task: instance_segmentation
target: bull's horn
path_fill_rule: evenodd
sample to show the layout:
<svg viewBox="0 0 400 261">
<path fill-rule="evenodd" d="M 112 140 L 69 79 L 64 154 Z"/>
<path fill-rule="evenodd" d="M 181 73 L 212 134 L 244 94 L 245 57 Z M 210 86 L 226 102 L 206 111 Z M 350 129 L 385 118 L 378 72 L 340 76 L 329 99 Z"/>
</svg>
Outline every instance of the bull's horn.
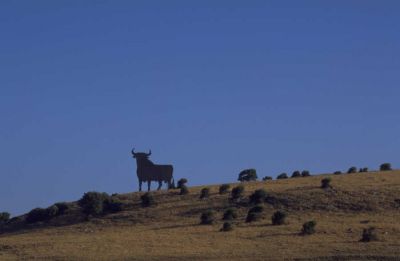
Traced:
<svg viewBox="0 0 400 261">
<path fill-rule="evenodd" d="M 131 152 L 133 156 L 134 154 L 135 156 L 134 148 L 133 148 Z"/>
<path fill-rule="evenodd" d="M 148 156 L 150 156 L 152 152 L 151 151 L 150 149 L 149 152 L 147 155 Z"/>
</svg>

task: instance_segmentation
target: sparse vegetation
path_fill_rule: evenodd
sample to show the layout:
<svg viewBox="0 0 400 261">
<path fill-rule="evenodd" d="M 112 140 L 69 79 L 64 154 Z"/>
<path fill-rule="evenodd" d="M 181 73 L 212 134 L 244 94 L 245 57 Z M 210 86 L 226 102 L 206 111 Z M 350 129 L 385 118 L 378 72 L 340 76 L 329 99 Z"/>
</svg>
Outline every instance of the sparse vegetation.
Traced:
<svg viewBox="0 0 400 261">
<path fill-rule="evenodd" d="M 282 173 L 278 175 L 277 178 L 278 179 L 287 179 L 288 177 L 289 176 L 285 173 Z"/>
<path fill-rule="evenodd" d="M 231 196 L 231 198 L 235 200 L 241 198 L 243 194 L 244 190 L 244 186 L 240 185 L 232 189 Z"/>
<path fill-rule="evenodd" d="M 186 185 L 182 185 L 181 187 L 180 185 L 180 195 L 184 195 L 189 194 L 189 190 L 187 186 Z"/>
<path fill-rule="evenodd" d="M 265 176 L 265 178 L 264 176 L 262 180 L 265 181 L 271 180 L 274 179 L 270 176 Z"/>
<path fill-rule="evenodd" d="M 380 165 L 380 170 L 383 171 L 388 171 L 392 170 L 392 167 L 390 163 L 384 163 Z"/>
<path fill-rule="evenodd" d="M 328 177 L 321 180 L 321 188 L 326 189 L 331 188 L 330 182 L 331 184 L 331 178 Z"/>
<path fill-rule="evenodd" d="M 305 222 L 302 227 L 301 234 L 304 235 L 310 235 L 315 233 L 316 222 L 312 220 L 312 221 Z"/>
<path fill-rule="evenodd" d="M 257 180 L 258 176 L 257 178 L 256 170 L 254 169 L 246 169 L 242 171 L 241 171 L 239 175 L 238 180 L 242 182 L 247 181 L 253 181 Z"/>
<path fill-rule="evenodd" d="M 92 191 L 93 192 L 88 192 L 84 194 L 82 198 L 78 201 L 79 207 L 80 205 L 82 209 L 85 214 L 90 215 L 99 215 L 103 213 L 104 209 L 105 202 L 109 199 L 109 195 L 108 194 L 103 192 L 103 193 Z"/>
<path fill-rule="evenodd" d="M 223 226 L 220 230 L 220 231 L 227 232 L 233 230 L 233 226 L 232 223 L 228 222 L 224 222 Z"/>
<path fill-rule="evenodd" d="M 301 171 L 294 171 L 291 176 L 291 178 L 295 178 L 300 177 L 302 176 L 300 172 Z"/>
<path fill-rule="evenodd" d="M 262 213 L 264 209 L 262 206 L 259 205 L 254 207 L 249 210 L 247 215 L 246 220 L 247 223 L 260 220 L 262 216 Z"/>
<path fill-rule="evenodd" d="M 185 186 L 185 184 L 189 181 L 185 178 L 182 178 L 178 180 L 177 184 L 177 188 L 180 189 L 184 186 Z"/>
<path fill-rule="evenodd" d="M 237 218 L 237 212 L 235 208 L 229 208 L 224 212 L 223 216 L 223 220 L 232 220 Z"/>
<path fill-rule="evenodd" d="M 276 211 L 272 216 L 271 218 L 273 226 L 274 225 L 283 225 L 285 222 L 285 218 L 286 220 L 287 214 L 285 212 L 281 211 Z"/>
<path fill-rule="evenodd" d="M 353 173 L 357 173 L 357 167 L 353 166 L 352 168 L 351 166 L 347 172 L 349 174 Z"/>
<path fill-rule="evenodd" d="M 370 227 L 366 229 L 363 229 L 362 237 L 360 241 L 363 242 L 379 241 L 378 240 L 378 238 L 375 227 Z"/>
<path fill-rule="evenodd" d="M 340 171 L 335 171 L 334 173 L 335 175 L 339 175 L 343 173 Z"/>
<path fill-rule="evenodd" d="M 310 172 L 307 170 L 303 170 L 301 174 L 302 177 L 307 177 L 311 176 Z"/>
<path fill-rule="evenodd" d="M 58 202 L 60 203 L 56 203 L 55 206 L 57 206 L 58 210 L 58 215 L 64 215 L 67 211 L 69 209 L 69 205 L 65 202 Z"/>
<path fill-rule="evenodd" d="M 200 217 L 200 224 L 207 225 L 212 224 L 214 221 L 214 211 L 210 210 L 206 210 L 208 211 L 203 212 Z"/>
<path fill-rule="evenodd" d="M 229 192 L 230 186 L 229 184 L 222 184 L 219 188 L 219 194 L 221 194 L 221 195 Z"/>
<path fill-rule="evenodd" d="M 210 189 L 208 188 L 203 188 L 200 193 L 200 199 L 204 199 L 209 197 Z"/>
<path fill-rule="evenodd" d="M 122 201 L 115 197 L 110 197 L 106 199 L 104 203 L 104 212 L 108 212 L 113 213 L 119 212 L 123 210 L 123 205 L 124 205 Z"/>
<path fill-rule="evenodd" d="M 267 195 L 267 192 L 263 189 L 256 189 L 249 197 L 249 203 L 252 204 L 258 204 L 263 203 Z"/>
<path fill-rule="evenodd" d="M 0 224 L 3 223 L 7 222 L 10 218 L 10 214 L 7 212 L 1 212 L 0 215 Z"/>
<path fill-rule="evenodd" d="M 362 168 L 360 168 L 359 171 L 361 173 L 368 172 L 368 168 L 366 167 Z"/>
<path fill-rule="evenodd" d="M 26 222 L 29 223 L 33 223 L 47 221 L 54 217 L 58 215 L 58 207 L 55 205 L 53 205 L 45 209 L 43 208 L 36 208 L 30 211 L 27 216 L 26 218 Z"/>
<path fill-rule="evenodd" d="M 141 203 L 142 207 L 150 207 L 150 206 L 154 205 L 155 202 L 153 197 L 151 193 L 148 192 L 146 193 L 141 196 Z"/>
</svg>

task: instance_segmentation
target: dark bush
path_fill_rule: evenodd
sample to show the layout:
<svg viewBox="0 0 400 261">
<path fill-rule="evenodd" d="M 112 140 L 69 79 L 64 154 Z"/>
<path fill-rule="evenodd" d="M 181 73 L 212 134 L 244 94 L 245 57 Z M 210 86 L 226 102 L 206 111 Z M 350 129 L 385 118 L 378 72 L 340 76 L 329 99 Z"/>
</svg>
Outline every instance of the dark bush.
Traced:
<svg viewBox="0 0 400 261">
<path fill-rule="evenodd" d="M 383 171 L 388 171 L 392 170 L 391 164 L 389 163 L 384 163 L 380 165 L 380 170 Z"/>
<path fill-rule="evenodd" d="M 142 207 L 149 207 L 153 205 L 154 205 L 154 199 L 151 193 L 148 192 L 144 194 L 141 197 L 141 203 Z"/>
<path fill-rule="evenodd" d="M 301 174 L 302 177 L 307 177 L 311 176 L 310 172 L 307 170 L 303 170 Z"/>
<path fill-rule="evenodd" d="M 224 222 L 223 226 L 220 230 L 220 231 L 227 232 L 233 230 L 233 225 L 229 222 Z"/>
<path fill-rule="evenodd" d="M 269 176 L 265 176 L 265 178 L 264 176 L 262 180 L 265 181 L 272 180 L 273 178 Z"/>
<path fill-rule="evenodd" d="M 325 178 L 321 180 L 321 188 L 326 189 L 331 187 L 330 182 L 331 182 L 331 178 Z"/>
<path fill-rule="evenodd" d="M 208 188 L 203 188 L 201 191 L 200 195 L 200 199 L 208 198 L 209 197 L 210 189 Z"/>
<path fill-rule="evenodd" d="M 30 211 L 27 216 L 26 218 L 26 222 L 29 223 L 33 223 L 37 222 L 46 221 L 58 215 L 58 207 L 54 205 L 51 206 L 45 209 L 43 208 L 36 208 Z"/>
<path fill-rule="evenodd" d="M 364 168 L 360 168 L 359 171 L 360 173 L 367 172 L 368 172 L 368 168 L 366 167 Z"/>
<path fill-rule="evenodd" d="M 378 239 L 378 237 L 376 231 L 374 227 L 371 227 L 367 229 L 363 229 L 362 237 L 360 241 L 363 242 L 377 241 Z"/>
<path fill-rule="evenodd" d="M 238 199 L 242 197 L 244 190 L 244 186 L 240 185 L 232 189 L 231 194 L 232 199 Z"/>
<path fill-rule="evenodd" d="M 306 235 L 314 234 L 315 233 L 315 229 L 316 223 L 315 221 L 309 221 L 304 223 L 302 229 L 301 234 Z"/>
<path fill-rule="evenodd" d="M 228 193 L 229 189 L 230 189 L 230 185 L 228 184 L 222 184 L 219 188 L 219 194 L 223 194 Z"/>
<path fill-rule="evenodd" d="M 235 208 L 229 208 L 224 212 L 223 216 L 223 220 L 232 220 L 237 218 L 237 212 Z"/>
<path fill-rule="evenodd" d="M 3 223 L 7 222 L 10 218 L 10 214 L 7 212 L 1 212 L 0 215 L 0 224 Z"/>
<path fill-rule="evenodd" d="M 287 179 L 288 177 L 289 176 L 285 173 L 282 173 L 278 175 L 277 178 L 278 179 Z"/>
<path fill-rule="evenodd" d="M 59 215 L 59 210 L 57 206 L 55 205 L 53 205 L 49 207 L 46 210 L 47 218 L 51 218 L 56 216 Z"/>
<path fill-rule="evenodd" d="M 180 189 L 181 189 L 182 185 L 183 186 L 188 182 L 186 178 L 180 178 L 182 179 L 178 180 L 177 184 L 177 188 Z"/>
<path fill-rule="evenodd" d="M 106 199 L 104 203 L 104 211 L 107 212 L 114 213 L 119 212 L 123 210 L 123 205 L 124 205 L 122 201 L 115 197 L 111 197 L 107 199 Z"/>
<path fill-rule="evenodd" d="M 109 199 L 109 195 L 107 193 L 103 193 L 92 191 L 93 192 L 88 192 L 84 194 L 82 198 L 78 201 L 79 206 L 81 206 L 83 210 L 84 213 L 88 215 L 98 215 L 102 214 L 104 209 L 105 201 Z"/>
<path fill-rule="evenodd" d="M 357 171 L 357 168 L 353 166 L 354 167 L 350 167 L 347 173 L 349 174 L 354 173 L 358 172 Z"/>
<path fill-rule="evenodd" d="M 291 176 L 291 178 L 294 178 L 301 177 L 301 175 L 300 171 L 294 171 Z"/>
<path fill-rule="evenodd" d="M 186 185 L 182 185 L 180 188 L 180 195 L 185 195 L 189 193 L 188 187 Z"/>
<path fill-rule="evenodd" d="M 343 173 L 340 171 L 335 171 L 334 173 L 335 175 L 339 175 Z"/>
<path fill-rule="evenodd" d="M 56 203 L 55 206 L 57 206 L 58 210 L 58 215 L 64 215 L 69 208 L 69 205 L 67 203 L 63 202 L 58 202 L 60 203 Z"/>
<path fill-rule="evenodd" d="M 258 176 L 257 178 L 256 170 L 254 169 L 246 169 L 242 171 L 241 171 L 239 175 L 238 180 L 242 182 L 245 181 L 253 181 L 257 180 Z"/>
<path fill-rule="evenodd" d="M 258 204 L 263 203 L 267 195 L 267 192 L 263 189 L 257 189 L 259 190 L 255 190 L 254 193 L 249 196 L 249 202 L 252 204 Z"/>
<path fill-rule="evenodd" d="M 201 222 L 199 223 L 205 225 L 212 224 L 214 221 L 214 212 L 212 210 L 208 210 L 208 211 L 202 213 L 200 217 Z"/>
<path fill-rule="evenodd" d="M 263 208 L 262 206 L 255 206 L 249 210 L 246 218 L 246 222 L 251 222 L 259 220 L 262 216 Z"/>
<path fill-rule="evenodd" d="M 272 216 L 271 218 L 273 226 L 274 225 L 283 225 L 285 222 L 285 218 L 286 220 L 287 214 L 284 212 L 280 211 L 276 211 Z"/>
</svg>

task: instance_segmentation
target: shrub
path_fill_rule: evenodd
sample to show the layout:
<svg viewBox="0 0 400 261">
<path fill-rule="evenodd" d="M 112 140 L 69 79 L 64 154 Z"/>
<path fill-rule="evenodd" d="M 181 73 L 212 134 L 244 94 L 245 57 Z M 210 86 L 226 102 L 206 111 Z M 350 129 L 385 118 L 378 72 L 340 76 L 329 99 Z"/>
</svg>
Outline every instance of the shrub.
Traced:
<svg viewBox="0 0 400 261">
<path fill-rule="evenodd" d="M 364 168 L 360 168 L 359 171 L 360 173 L 367 172 L 368 172 L 368 168 L 366 167 Z"/>
<path fill-rule="evenodd" d="M 57 216 L 59 214 L 59 210 L 57 206 L 55 205 L 53 205 L 49 207 L 46 210 L 46 212 L 47 218 L 51 218 Z"/>
<path fill-rule="evenodd" d="M 228 193 L 229 189 L 230 189 L 230 185 L 228 184 L 222 184 L 219 188 L 219 194 L 223 194 Z"/>
<path fill-rule="evenodd" d="M 272 180 L 273 178 L 269 176 L 265 176 L 265 178 L 264 176 L 262 180 L 265 181 Z"/>
<path fill-rule="evenodd" d="M 182 179 L 178 180 L 177 184 L 177 188 L 179 189 L 183 188 L 181 187 L 183 186 L 188 182 L 186 178 L 180 178 Z"/>
<path fill-rule="evenodd" d="M 291 176 L 291 178 L 301 177 L 301 175 L 300 171 L 294 171 Z"/>
<path fill-rule="evenodd" d="M 331 182 L 331 178 L 325 178 L 321 180 L 321 188 L 326 189 L 331 187 L 330 182 Z"/>
<path fill-rule="evenodd" d="M 223 216 L 223 220 L 232 220 L 237 218 L 237 213 L 236 209 L 232 208 L 228 208 L 224 213 Z"/>
<path fill-rule="evenodd" d="M 316 223 L 315 221 L 309 221 L 304 223 L 302 229 L 301 234 L 306 235 L 314 234 L 315 233 L 315 229 Z"/>
<path fill-rule="evenodd" d="M 357 172 L 357 168 L 353 166 L 352 168 L 351 166 L 347 172 L 348 174 L 355 173 Z"/>
<path fill-rule="evenodd" d="M 282 173 L 278 175 L 277 178 L 278 179 L 287 179 L 288 177 L 289 176 L 285 173 Z"/>
<path fill-rule="evenodd" d="M 212 210 L 208 210 L 208 211 L 202 213 L 200 217 L 201 222 L 199 223 L 205 225 L 212 224 L 214 221 L 214 212 Z"/>
<path fill-rule="evenodd" d="M 334 173 L 335 175 L 339 175 L 343 173 L 340 171 L 335 171 Z"/>
<path fill-rule="evenodd" d="M 107 193 L 103 193 L 92 191 L 93 192 L 88 192 L 84 194 L 82 198 L 78 201 L 79 206 L 81 206 L 83 210 L 84 213 L 88 215 L 97 215 L 102 214 L 104 209 L 105 201 L 109 199 L 109 195 Z"/>
<path fill-rule="evenodd" d="M 389 163 L 384 163 L 380 165 L 380 170 L 383 171 L 388 171 L 392 170 L 391 164 Z"/>
<path fill-rule="evenodd" d="M 224 222 L 223 226 L 220 230 L 220 231 L 227 232 L 233 230 L 233 225 L 229 222 Z"/>
<path fill-rule="evenodd" d="M 371 227 L 367 229 L 363 229 L 362 237 L 360 241 L 363 242 L 377 241 L 378 239 L 378 237 L 376 231 L 374 227 Z"/>
<path fill-rule="evenodd" d="M 67 203 L 63 202 L 58 202 L 60 203 L 56 203 L 55 206 L 57 206 L 58 210 L 58 215 L 64 215 L 69 208 L 69 205 Z"/>
<path fill-rule="evenodd" d="M 253 204 L 258 204 L 262 203 L 265 199 L 267 195 L 267 192 L 263 189 L 258 189 L 257 191 L 256 189 L 254 193 L 250 195 L 249 200 L 250 203 Z"/>
<path fill-rule="evenodd" d="M 260 218 L 261 220 L 262 215 L 261 215 L 263 211 L 263 207 L 261 206 L 255 206 L 249 210 L 247 215 L 246 220 L 247 223 L 259 220 Z"/>
<path fill-rule="evenodd" d="M 113 197 L 109 197 L 111 198 L 106 199 L 104 203 L 104 210 L 105 212 L 109 212 L 114 213 L 119 212 L 123 210 L 123 202 L 117 198 Z"/>
<path fill-rule="evenodd" d="M 182 185 L 180 188 L 180 195 L 185 195 L 189 193 L 188 187 L 186 185 Z"/>
<path fill-rule="evenodd" d="M 1 212 L 0 215 L 0 224 L 3 223 L 7 222 L 10 218 L 10 214 L 7 212 Z"/>
<path fill-rule="evenodd" d="M 210 189 L 208 188 L 203 188 L 201 191 L 200 195 L 200 199 L 208 198 L 209 196 Z"/>
<path fill-rule="evenodd" d="M 153 205 L 154 205 L 154 199 L 151 193 L 148 192 L 144 194 L 141 197 L 141 203 L 142 207 L 149 207 Z"/>
<path fill-rule="evenodd" d="M 245 181 L 253 181 L 257 180 L 258 176 L 257 178 L 256 170 L 254 169 L 246 169 L 242 171 L 241 171 L 239 175 L 238 180 L 242 182 Z"/>
<path fill-rule="evenodd" d="M 303 170 L 301 174 L 302 177 L 307 177 L 311 176 L 310 172 L 307 170 Z"/>
<path fill-rule="evenodd" d="M 232 189 L 231 194 L 232 199 L 239 199 L 242 195 L 244 191 L 244 186 L 240 185 Z"/>
<path fill-rule="evenodd" d="M 30 211 L 27 216 L 25 220 L 29 223 L 33 223 L 37 222 L 46 221 L 58 215 L 58 207 L 55 205 L 53 205 L 45 209 L 43 208 L 36 208 Z"/>
<path fill-rule="evenodd" d="M 287 214 L 284 212 L 280 211 L 276 211 L 272 216 L 271 218 L 273 226 L 274 225 L 281 225 L 285 223 L 285 218 L 286 220 Z"/>
</svg>

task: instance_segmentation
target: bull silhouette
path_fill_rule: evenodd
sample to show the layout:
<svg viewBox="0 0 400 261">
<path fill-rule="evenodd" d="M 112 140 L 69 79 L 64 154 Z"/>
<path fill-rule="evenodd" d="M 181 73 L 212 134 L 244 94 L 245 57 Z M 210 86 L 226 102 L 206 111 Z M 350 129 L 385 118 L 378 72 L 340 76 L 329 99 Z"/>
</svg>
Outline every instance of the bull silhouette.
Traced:
<svg viewBox="0 0 400 261">
<path fill-rule="evenodd" d="M 168 183 L 168 189 L 172 183 L 173 169 L 173 165 L 158 165 L 154 163 L 148 159 L 151 154 L 151 150 L 149 150 L 149 153 L 143 153 L 141 152 L 135 153 L 133 148 L 132 150 L 132 156 L 136 159 L 137 167 L 137 175 L 139 183 L 139 191 L 142 191 L 142 182 L 148 182 L 148 191 L 150 191 L 151 181 L 157 181 L 159 185 L 157 190 L 160 190 L 162 186 L 162 182 Z"/>
</svg>

